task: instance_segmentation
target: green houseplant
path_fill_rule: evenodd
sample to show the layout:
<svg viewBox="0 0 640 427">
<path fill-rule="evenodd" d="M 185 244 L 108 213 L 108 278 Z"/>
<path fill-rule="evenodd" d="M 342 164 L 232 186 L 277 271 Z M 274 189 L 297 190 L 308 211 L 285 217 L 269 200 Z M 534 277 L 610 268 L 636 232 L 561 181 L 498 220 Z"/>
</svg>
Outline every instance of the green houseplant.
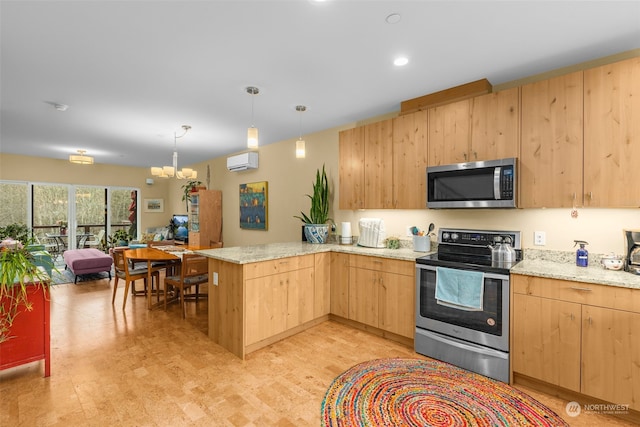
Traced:
<svg viewBox="0 0 640 427">
<path fill-rule="evenodd" d="M 108 245 L 110 248 L 120 246 L 127 246 L 129 241 L 131 240 L 131 236 L 127 231 L 123 229 L 119 229 L 109 236 L 108 241 Z"/>
<path fill-rule="evenodd" d="M 329 226 L 326 222 L 333 221 L 329 217 L 329 208 L 330 206 L 328 181 L 324 164 L 321 171 L 318 169 L 316 173 L 316 178 L 313 184 L 313 194 L 306 195 L 311 201 L 311 206 L 308 215 L 301 211 L 301 216 L 294 216 L 301 220 L 305 225 L 304 230 L 307 241 L 311 243 L 325 243 L 328 238 Z"/>
<path fill-rule="evenodd" d="M 188 208 L 190 193 L 195 191 L 202 183 L 201 181 L 195 180 L 190 180 L 180 188 L 184 189 L 183 190 L 183 194 L 182 199 L 185 203 L 187 212 L 188 212 Z"/>
<path fill-rule="evenodd" d="M 21 242 L 10 239 L 4 239 L 0 245 L 0 343 L 7 341 L 11 336 L 11 329 L 17 317 L 23 310 L 32 311 L 32 304 L 30 298 L 30 285 L 37 284 L 43 287 L 45 294 L 49 285 L 49 277 L 44 270 L 37 268 L 33 254 L 27 248 L 29 241 Z"/>
</svg>

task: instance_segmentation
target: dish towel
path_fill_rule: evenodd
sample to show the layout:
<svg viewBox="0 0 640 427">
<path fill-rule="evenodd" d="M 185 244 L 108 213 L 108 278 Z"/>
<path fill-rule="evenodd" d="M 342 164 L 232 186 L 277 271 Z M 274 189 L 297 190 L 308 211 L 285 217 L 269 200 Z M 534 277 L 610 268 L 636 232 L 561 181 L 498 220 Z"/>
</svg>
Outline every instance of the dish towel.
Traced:
<svg viewBox="0 0 640 427">
<path fill-rule="evenodd" d="M 446 267 L 436 267 L 436 286 L 435 297 L 438 304 L 447 306 L 461 310 L 472 311 L 483 311 L 484 272 L 472 271 L 444 268 Z"/>
</svg>

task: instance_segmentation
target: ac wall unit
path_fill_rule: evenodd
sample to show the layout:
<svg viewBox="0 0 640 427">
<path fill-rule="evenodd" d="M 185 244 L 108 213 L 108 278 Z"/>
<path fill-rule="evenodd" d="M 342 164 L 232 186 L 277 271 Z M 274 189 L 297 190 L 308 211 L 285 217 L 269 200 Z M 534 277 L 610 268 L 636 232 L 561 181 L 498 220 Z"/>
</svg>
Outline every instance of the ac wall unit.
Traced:
<svg viewBox="0 0 640 427">
<path fill-rule="evenodd" d="M 229 171 L 240 171 L 250 169 L 258 169 L 258 152 L 247 152 L 245 153 L 233 156 L 227 158 L 227 167 Z"/>
</svg>

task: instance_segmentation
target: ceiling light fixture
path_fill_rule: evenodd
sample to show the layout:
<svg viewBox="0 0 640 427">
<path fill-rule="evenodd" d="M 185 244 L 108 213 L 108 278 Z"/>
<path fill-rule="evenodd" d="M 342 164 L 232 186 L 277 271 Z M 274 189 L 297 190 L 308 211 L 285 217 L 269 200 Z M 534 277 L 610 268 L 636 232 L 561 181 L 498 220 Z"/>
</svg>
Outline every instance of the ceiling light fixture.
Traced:
<svg viewBox="0 0 640 427">
<path fill-rule="evenodd" d="M 56 110 L 64 112 L 65 111 L 68 109 L 68 105 L 55 103 L 53 105 Z"/>
<path fill-rule="evenodd" d="M 94 158 L 90 156 L 85 156 L 86 150 L 77 150 L 78 154 L 77 155 L 73 155 L 73 154 L 69 156 L 69 161 L 72 163 L 85 165 L 89 165 L 94 163 Z"/>
<path fill-rule="evenodd" d="M 398 57 L 393 62 L 395 66 L 402 66 L 407 65 L 409 61 L 408 58 L 404 57 Z"/>
<path fill-rule="evenodd" d="M 302 119 L 302 113 L 306 111 L 306 106 L 302 105 L 299 105 L 294 108 L 301 114 L 299 116 L 300 120 L 299 125 L 300 131 L 299 138 L 296 142 L 296 148 L 295 152 L 296 154 L 296 158 L 305 158 L 306 153 L 305 146 L 305 142 L 302 138 L 302 127 L 301 123 Z"/>
<path fill-rule="evenodd" d="M 257 149 L 259 144 L 258 139 L 258 129 L 254 125 L 254 96 L 259 94 L 259 88 L 250 86 L 246 88 L 246 92 L 250 94 L 252 99 L 251 110 L 251 125 L 248 129 L 247 134 L 247 145 L 249 149 Z"/>
<path fill-rule="evenodd" d="M 151 175 L 163 178 L 175 177 L 178 179 L 197 179 L 197 171 L 190 168 L 183 168 L 179 171 L 177 165 L 178 161 L 177 144 L 177 139 L 184 137 L 191 128 L 189 125 L 182 125 L 183 132 L 179 137 L 174 131 L 174 150 L 172 160 L 172 166 L 155 167 L 151 167 Z"/>
</svg>

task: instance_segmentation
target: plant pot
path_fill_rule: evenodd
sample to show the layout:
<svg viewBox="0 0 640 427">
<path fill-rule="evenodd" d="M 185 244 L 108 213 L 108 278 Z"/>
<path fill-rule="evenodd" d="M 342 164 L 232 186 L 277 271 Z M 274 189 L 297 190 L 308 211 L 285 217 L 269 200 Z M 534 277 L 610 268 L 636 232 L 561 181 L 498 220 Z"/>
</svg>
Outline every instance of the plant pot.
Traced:
<svg viewBox="0 0 640 427">
<path fill-rule="evenodd" d="M 309 243 L 315 243 L 319 244 L 326 243 L 328 239 L 329 229 L 329 225 L 325 224 L 306 224 L 304 228 L 306 238 Z"/>
</svg>

